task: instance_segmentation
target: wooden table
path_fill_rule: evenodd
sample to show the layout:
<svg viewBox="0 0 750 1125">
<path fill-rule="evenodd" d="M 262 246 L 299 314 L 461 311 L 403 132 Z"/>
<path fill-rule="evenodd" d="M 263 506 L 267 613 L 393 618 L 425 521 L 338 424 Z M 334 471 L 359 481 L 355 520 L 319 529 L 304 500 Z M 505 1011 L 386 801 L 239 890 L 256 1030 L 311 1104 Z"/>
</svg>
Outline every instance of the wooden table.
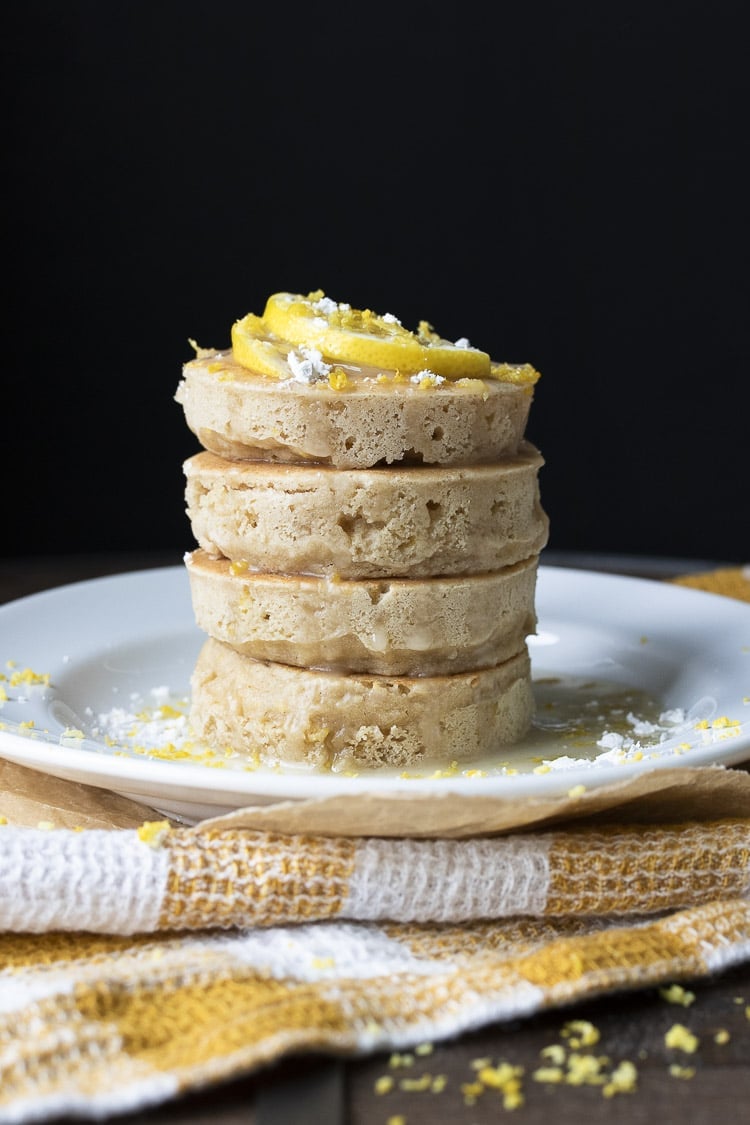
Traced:
<svg viewBox="0 0 750 1125">
<path fill-rule="evenodd" d="M 493 1025 L 435 1046 L 430 1056 L 415 1059 L 409 1070 L 391 1067 L 389 1055 L 377 1054 L 359 1059 L 338 1060 L 314 1055 L 290 1058 L 256 1075 L 174 1101 L 156 1109 L 116 1118 L 121 1125 L 382 1125 L 402 1115 L 406 1125 L 482 1125 L 507 1118 L 522 1125 L 577 1125 L 595 1122 L 669 1125 L 734 1125 L 750 1121 L 750 962 L 708 981 L 682 982 L 696 994 L 689 1009 L 666 1002 L 655 988 L 630 992 L 515 1022 Z M 545 1085 L 531 1080 L 531 1073 L 540 1065 L 542 1048 L 561 1041 L 562 1026 L 571 1018 L 589 1020 L 601 1031 L 596 1053 L 634 1061 L 638 1069 L 638 1090 L 607 1099 L 596 1086 Z M 112 573 L 179 563 L 182 558 L 177 554 L 94 555 L 0 560 L 0 602 L 66 583 Z M 659 579 L 720 566 L 720 561 L 559 554 L 548 550 L 542 560 L 545 565 L 573 566 Z M 501 1101 L 486 1094 L 473 1106 L 466 1106 L 461 1086 L 473 1078 L 473 1059 L 503 1060 L 525 1067 L 525 1105 L 513 1111 L 503 1110 Z M 665 1046 L 664 1033 L 676 1022 L 685 1023 L 700 1039 L 700 1049 L 684 1061 L 696 1070 L 690 1079 L 669 1074 L 673 1055 Z M 395 1090 L 386 1096 L 375 1093 L 375 1082 L 383 1075 L 414 1078 L 426 1072 L 447 1076 L 442 1093 Z M 722 1030 L 730 1035 L 726 1043 L 714 1040 Z"/>
</svg>

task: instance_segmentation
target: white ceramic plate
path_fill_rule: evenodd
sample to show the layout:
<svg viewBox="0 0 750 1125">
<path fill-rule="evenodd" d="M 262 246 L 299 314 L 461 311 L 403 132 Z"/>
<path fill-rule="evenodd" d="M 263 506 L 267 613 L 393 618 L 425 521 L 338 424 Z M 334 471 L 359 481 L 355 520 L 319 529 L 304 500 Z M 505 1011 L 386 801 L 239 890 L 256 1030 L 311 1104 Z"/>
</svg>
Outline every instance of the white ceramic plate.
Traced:
<svg viewBox="0 0 750 1125">
<path fill-rule="evenodd" d="M 108 744 L 96 716 L 139 706 L 138 700 L 162 698 L 156 688 L 169 689 L 169 698 L 187 697 L 190 674 L 204 637 L 194 623 L 186 571 L 178 565 L 75 583 L 0 606 L 0 697 L 0 756 L 46 774 L 108 789 L 174 816 L 194 821 L 245 806 L 347 793 L 411 791 L 491 796 L 501 799 L 565 793 L 577 784 L 600 785 L 660 766 L 731 764 L 750 758 L 750 604 L 656 581 L 541 565 L 537 589 L 538 634 L 529 640 L 541 724 L 524 743 L 486 766 L 485 775 L 402 777 L 384 770 L 348 776 L 267 769 L 213 768 L 187 760 L 163 760 Z M 654 701 L 649 716 L 673 712 L 649 738 L 631 725 L 646 694 Z M 571 735 L 571 717 L 577 708 L 588 717 L 586 738 Z M 25 670 L 49 675 L 49 686 L 32 684 Z M 636 712 L 627 723 L 621 716 L 628 708 Z M 610 733 L 617 716 L 618 729 L 626 735 Z M 72 727 L 85 735 L 65 736 Z"/>
</svg>

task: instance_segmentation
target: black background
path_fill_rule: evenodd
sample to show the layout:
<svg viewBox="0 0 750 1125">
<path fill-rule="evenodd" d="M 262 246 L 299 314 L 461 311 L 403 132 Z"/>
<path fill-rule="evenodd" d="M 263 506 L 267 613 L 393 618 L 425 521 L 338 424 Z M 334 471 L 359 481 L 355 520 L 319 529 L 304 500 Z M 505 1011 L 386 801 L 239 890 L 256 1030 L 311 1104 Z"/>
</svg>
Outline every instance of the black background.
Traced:
<svg viewBox="0 0 750 1125">
<path fill-rule="evenodd" d="M 550 548 L 748 562 L 748 184 L 748 65 L 741 4 L 617 3 L 302 6 L 242 3 L 32 3 L 6 5 L 2 38 L 5 306 L 2 410 L 3 555 L 148 549 L 181 552 L 194 546 L 184 511 L 182 461 L 198 448 L 173 397 L 192 336 L 203 346 L 227 347 L 232 320 L 262 308 L 269 292 L 321 288 L 335 299 L 397 315 L 408 328 L 427 318 L 446 337 L 465 336 L 500 360 L 532 363 L 541 371 L 528 432 L 547 459 L 539 482 L 551 523 Z"/>
</svg>

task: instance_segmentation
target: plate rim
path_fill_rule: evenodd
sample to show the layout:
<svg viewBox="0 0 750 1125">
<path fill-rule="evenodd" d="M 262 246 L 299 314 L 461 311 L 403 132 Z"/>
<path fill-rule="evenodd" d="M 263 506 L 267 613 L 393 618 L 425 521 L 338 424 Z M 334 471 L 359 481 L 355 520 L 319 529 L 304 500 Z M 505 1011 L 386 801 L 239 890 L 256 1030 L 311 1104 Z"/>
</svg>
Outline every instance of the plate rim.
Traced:
<svg viewBox="0 0 750 1125">
<path fill-rule="evenodd" d="M 628 779 L 637 774 L 682 764 L 692 766 L 729 765 L 750 758 L 750 734 L 745 737 L 743 724 L 742 738 L 729 740 L 721 752 L 714 746 L 691 750 L 688 762 L 668 756 L 651 760 L 608 765 L 571 767 L 544 774 L 497 775 L 480 780 L 461 776 L 437 778 L 378 778 L 374 771 L 366 776 L 346 778 L 338 775 L 316 775 L 303 772 L 218 771 L 193 763 L 169 762 L 97 753 L 95 748 L 61 747 L 59 742 L 0 730 L 0 758 L 59 777 L 118 792 L 153 806 L 156 788 L 171 794 L 186 793 L 208 805 L 224 807 L 234 796 L 248 800 L 231 802 L 238 809 L 256 797 L 261 803 L 340 796 L 347 793 L 387 798 L 412 795 L 485 797 L 497 800 L 560 794 L 581 781 L 589 788 Z M 553 578 L 564 586 L 584 581 L 597 583 L 601 588 L 637 590 L 664 597 L 713 612 L 721 605 L 720 618 L 730 605 L 740 624 L 748 629 L 747 643 L 750 647 L 750 605 L 718 593 L 671 583 L 667 580 L 570 566 L 546 565 L 541 557 L 538 570 L 543 601 L 545 584 Z M 189 610 L 189 582 L 183 563 L 146 567 L 83 579 L 28 594 L 0 605 L 0 630 L 5 620 L 28 611 L 37 612 L 93 589 L 100 593 L 129 583 L 149 585 L 181 579 Z M 186 617 L 184 624 L 195 628 L 199 638 L 200 630 Z M 66 760 L 55 761 L 63 748 Z M 539 605 L 542 629 L 544 609 Z"/>
</svg>

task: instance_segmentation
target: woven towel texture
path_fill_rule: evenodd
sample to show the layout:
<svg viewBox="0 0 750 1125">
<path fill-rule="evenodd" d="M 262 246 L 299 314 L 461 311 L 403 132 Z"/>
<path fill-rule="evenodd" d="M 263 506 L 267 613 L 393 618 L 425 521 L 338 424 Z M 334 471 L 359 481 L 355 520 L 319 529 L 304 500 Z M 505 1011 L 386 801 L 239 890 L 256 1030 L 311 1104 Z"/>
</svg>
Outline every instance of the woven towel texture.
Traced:
<svg viewBox="0 0 750 1125">
<path fill-rule="evenodd" d="M 750 827 L 746 819 L 726 818 L 713 822 L 661 827 L 617 827 L 450 841 L 351 839 L 285 836 L 246 830 L 214 831 L 161 827 L 158 847 L 143 842 L 138 831 L 56 831 L 4 828 L 0 853 L 0 930 L 7 932 L 85 930 L 90 933 L 131 934 L 160 931 L 261 927 L 338 918 L 357 921 L 460 922 L 485 918 L 643 915 L 747 895 L 750 888 Z"/>
<path fill-rule="evenodd" d="M 674 580 L 675 584 L 680 585 L 745 601 L 750 601 L 750 565 L 742 567 L 726 567 L 711 571 L 682 576 Z"/>
<path fill-rule="evenodd" d="M 397 1049 L 608 992 L 709 974 L 750 957 L 750 819 L 728 818 L 666 826 L 587 828 L 455 841 L 374 840 L 288 837 L 245 830 L 172 829 L 157 823 L 138 831 L 2 829 L 0 857 L 0 1123 L 71 1114 L 87 1116 L 156 1104 L 181 1092 L 249 1071 L 289 1051 L 308 1049 L 356 1052 Z"/>
</svg>

